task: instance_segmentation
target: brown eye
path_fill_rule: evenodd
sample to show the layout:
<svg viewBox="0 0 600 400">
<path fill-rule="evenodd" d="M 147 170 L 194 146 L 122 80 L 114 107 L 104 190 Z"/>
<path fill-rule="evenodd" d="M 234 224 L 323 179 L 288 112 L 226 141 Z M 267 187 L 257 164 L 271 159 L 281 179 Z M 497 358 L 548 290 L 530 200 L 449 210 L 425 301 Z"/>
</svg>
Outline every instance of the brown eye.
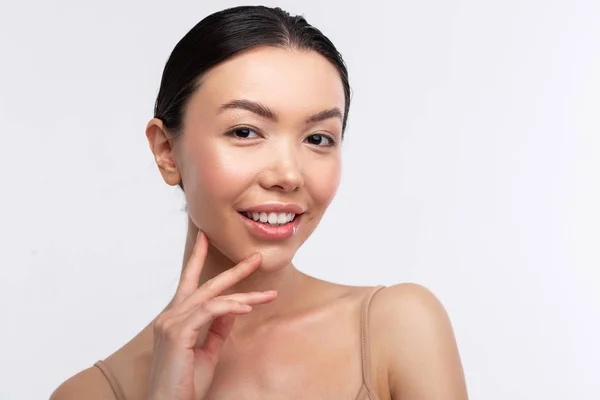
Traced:
<svg viewBox="0 0 600 400">
<path fill-rule="evenodd" d="M 242 127 L 231 130 L 229 133 L 231 136 L 242 139 L 252 139 L 258 137 L 258 136 L 257 132 L 250 128 L 245 127 Z"/>
<path fill-rule="evenodd" d="M 333 145 L 333 140 L 330 138 L 324 135 L 320 134 L 315 134 L 308 136 L 306 140 L 308 141 L 308 143 L 313 145 L 320 146 L 329 146 Z"/>
</svg>

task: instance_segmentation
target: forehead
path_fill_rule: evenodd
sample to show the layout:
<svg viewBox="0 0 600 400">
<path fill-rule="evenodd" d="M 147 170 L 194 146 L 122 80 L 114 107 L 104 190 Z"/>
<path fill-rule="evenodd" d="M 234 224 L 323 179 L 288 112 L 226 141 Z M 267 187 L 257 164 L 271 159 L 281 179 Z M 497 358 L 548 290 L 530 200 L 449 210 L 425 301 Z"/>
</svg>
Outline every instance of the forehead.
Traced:
<svg viewBox="0 0 600 400">
<path fill-rule="evenodd" d="M 328 108 L 337 107 L 344 111 L 344 90 L 340 76 L 336 68 L 326 59 L 317 52 L 265 46 L 246 51 L 229 59 L 210 70 L 202 77 L 200 88 L 190 103 L 204 106 L 211 106 L 215 108 L 234 99 L 246 99 L 260 102 L 282 114 L 289 112 L 308 115 Z"/>
</svg>

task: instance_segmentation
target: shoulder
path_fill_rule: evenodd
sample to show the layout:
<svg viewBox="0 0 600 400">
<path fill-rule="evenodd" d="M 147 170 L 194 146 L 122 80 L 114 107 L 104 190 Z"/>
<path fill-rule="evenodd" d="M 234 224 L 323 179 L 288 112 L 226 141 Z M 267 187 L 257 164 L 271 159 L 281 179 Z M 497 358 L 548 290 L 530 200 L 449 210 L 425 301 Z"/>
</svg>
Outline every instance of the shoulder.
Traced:
<svg viewBox="0 0 600 400">
<path fill-rule="evenodd" d="M 417 343 L 444 341 L 448 343 L 453 343 L 454 339 L 450 322 L 448 315 L 444 307 L 437 297 L 429 290 L 421 285 L 410 283 L 404 283 L 382 288 L 373 298 L 370 312 L 371 323 L 386 329 L 373 329 L 377 332 L 381 332 L 384 336 L 380 338 L 390 350 L 399 350 L 403 346 L 413 346 Z"/>
<path fill-rule="evenodd" d="M 115 400 L 114 394 L 106 379 L 100 370 L 96 367 L 92 367 L 78 373 L 65 381 L 52 393 L 50 400 L 73 400 L 85 398 L 91 400 Z"/>
<path fill-rule="evenodd" d="M 442 322 L 447 319 L 447 314 L 443 306 L 436 296 L 428 289 L 420 285 L 412 283 L 402 283 L 391 286 L 382 288 L 373 298 L 372 312 L 381 318 L 392 319 L 387 322 L 398 323 L 408 322 L 415 323 L 415 319 L 419 319 L 422 323 Z"/>
<path fill-rule="evenodd" d="M 393 398 L 466 399 L 466 391 L 461 363 L 450 319 L 443 305 L 431 291 L 421 285 L 410 283 L 403 283 L 381 289 L 374 298 L 371 307 L 371 328 L 379 357 L 379 363 L 386 371 L 389 378 L 388 387 Z"/>
</svg>

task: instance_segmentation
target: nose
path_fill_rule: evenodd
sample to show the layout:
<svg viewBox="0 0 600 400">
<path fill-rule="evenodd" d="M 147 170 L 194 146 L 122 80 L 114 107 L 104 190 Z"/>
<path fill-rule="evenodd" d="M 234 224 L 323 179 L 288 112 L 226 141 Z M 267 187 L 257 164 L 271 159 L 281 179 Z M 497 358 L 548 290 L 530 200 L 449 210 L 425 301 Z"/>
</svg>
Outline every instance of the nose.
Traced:
<svg viewBox="0 0 600 400">
<path fill-rule="evenodd" d="M 304 185 L 303 174 L 299 158 L 298 149 L 293 149 L 291 145 L 286 148 L 282 146 L 272 150 L 266 157 L 268 157 L 267 166 L 261 175 L 259 182 L 264 189 L 271 190 L 278 190 L 286 192 L 292 192 L 297 190 Z"/>
</svg>

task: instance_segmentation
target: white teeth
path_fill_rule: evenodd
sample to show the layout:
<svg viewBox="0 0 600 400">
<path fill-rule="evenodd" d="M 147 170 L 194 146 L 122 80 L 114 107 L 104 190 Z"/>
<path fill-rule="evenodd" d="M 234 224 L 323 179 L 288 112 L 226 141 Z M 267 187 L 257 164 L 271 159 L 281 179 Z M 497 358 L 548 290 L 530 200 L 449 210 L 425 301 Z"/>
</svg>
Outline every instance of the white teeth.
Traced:
<svg viewBox="0 0 600 400">
<path fill-rule="evenodd" d="M 286 223 L 288 220 L 288 214 L 279 214 L 277 217 L 277 223 L 281 225 L 282 224 Z M 271 221 L 271 218 L 270 219 Z"/>
<path fill-rule="evenodd" d="M 278 221 L 278 215 L 272 212 L 268 214 L 268 223 L 273 225 L 277 223 Z"/>
<path fill-rule="evenodd" d="M 266 213 L 262 212 L 261 214 L 260 212 L 260 219 L 259 217 L 260 222 L 264 223 L 268 222 L 268 217 Z"/>
<path fill-rule="evenodd" d="M 269 213 L 263 212 L 260 213 L 256 212 L 245 212 L 244 215 L 253 220 L 257 222 L 265 223 L 271 225 L 282 225 L 286 224 L 290 222 L 295 218 L 296 214 L 292 213 L 277 213 L 273 212 Z"/>
</svg>

